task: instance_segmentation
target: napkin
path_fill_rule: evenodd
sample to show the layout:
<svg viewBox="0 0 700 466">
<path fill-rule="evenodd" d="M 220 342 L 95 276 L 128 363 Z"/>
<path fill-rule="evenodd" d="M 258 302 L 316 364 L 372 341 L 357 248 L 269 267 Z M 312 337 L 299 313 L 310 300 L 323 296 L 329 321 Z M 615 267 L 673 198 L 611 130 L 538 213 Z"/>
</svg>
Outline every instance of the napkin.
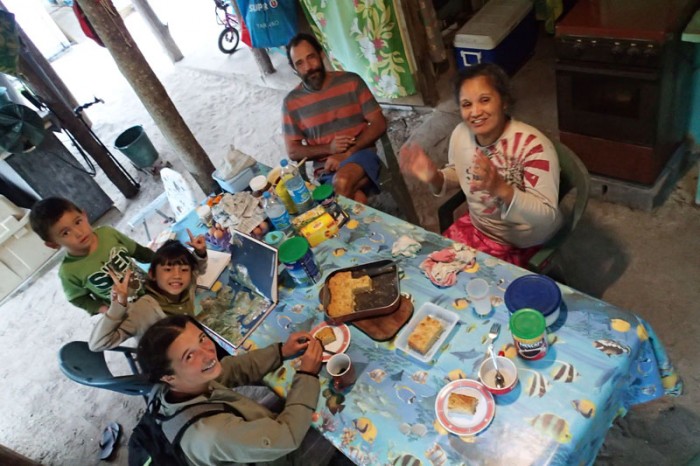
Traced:
<svg viewBox="0 0 700 466">
<path fill-rule="evenodd" d="M 411 258 L 415 257 L 422 247 L 420 243 L 407 235 L 403 235 L 397 239 L 392 246 L 392 256 L 396 257 L 400 255 Z"/>
<path fill-rule="evenodd" d="M 474 250 L 460 243 L 454 243 L 453 246 L 432 253 L 421 263 L 420 268 L 433 284 L 440 287 L 450 287 L 457 283 L 457 274 L 461 271 L 473 267 L 476 259 L 476 255 Z"/>
</svg>

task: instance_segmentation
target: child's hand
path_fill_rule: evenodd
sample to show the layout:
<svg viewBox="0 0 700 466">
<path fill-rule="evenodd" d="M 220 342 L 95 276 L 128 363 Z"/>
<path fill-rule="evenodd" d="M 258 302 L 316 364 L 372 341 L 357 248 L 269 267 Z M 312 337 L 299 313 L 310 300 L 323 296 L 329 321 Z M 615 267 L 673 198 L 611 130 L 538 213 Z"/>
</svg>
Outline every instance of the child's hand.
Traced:
<svg viewBox="0 0 700 466">
<path fill-rule="evenodd" d="M 113 270 L 109 269 L 108 272 L 113 281 L 112 292 L 112 301 L 117 301 L 121 306 L 126 306 L 128 298 L 129 290 L 129 284 L 132 273 L 132 269 L 127 269 L 124 274 L 121 281 Z"/>
<path fill-rule="evenodd" d="M 204 235 L 199 235 L 195 237 L 189 229 L 186 229 L 190 239 L 190 241 L 186 243 L 194 248 L 197 254 L 201 257 L 206 256 L 206 241 Z"/>
</svg>

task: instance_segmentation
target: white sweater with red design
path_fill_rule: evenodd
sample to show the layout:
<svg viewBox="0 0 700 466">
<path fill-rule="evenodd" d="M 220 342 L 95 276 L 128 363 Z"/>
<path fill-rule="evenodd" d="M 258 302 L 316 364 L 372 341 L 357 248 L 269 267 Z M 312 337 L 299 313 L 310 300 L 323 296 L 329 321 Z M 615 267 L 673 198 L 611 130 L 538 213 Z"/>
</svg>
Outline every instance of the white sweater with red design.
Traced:
<svg viewBox="0 0 700 466">
<path fill-rule="evenodd" d="M 475 227 L 495 240 L 522 248 L 543 244 L 561 227 L 562 217 L 558 208 L 559 164 L 555 150 L 549 139 L 536 129 L 519 121 L 511 120 L 502 135 L 495 143 L 488 146 L 480 146 L 466 124 L 460 122 L 451 135 L 448 157 L 448 165 L 442 170 L 445 181 L 438 196 L 442 196 L 448 189 L 460 186 L 466 195 L 471 219 Z M 510 205 L 506 205 L 497 198 L 484 191 L 470 192 L 473 162 L 477 150 L 481 150 L 498 169 L 499 174 L 514 188 L 514 196 Z"/>
</svg>

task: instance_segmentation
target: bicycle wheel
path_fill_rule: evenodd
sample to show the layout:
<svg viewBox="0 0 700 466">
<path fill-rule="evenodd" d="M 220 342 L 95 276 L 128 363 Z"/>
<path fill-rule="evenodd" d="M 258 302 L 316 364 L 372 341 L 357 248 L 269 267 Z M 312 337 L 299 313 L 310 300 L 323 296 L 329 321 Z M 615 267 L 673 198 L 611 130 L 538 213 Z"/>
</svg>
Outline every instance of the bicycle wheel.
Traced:
<svg viewBox="0 0 700 466">
<path fill-rule="evenodd" d="M 228 27 L 223 30 L 219 36 L 218 41 L 218 46 L 220 51 L 226 54 L 233 54 L 238 46 L 240 38 L 239 33 L 236 29 L 231 27 Z"/>
</svg>

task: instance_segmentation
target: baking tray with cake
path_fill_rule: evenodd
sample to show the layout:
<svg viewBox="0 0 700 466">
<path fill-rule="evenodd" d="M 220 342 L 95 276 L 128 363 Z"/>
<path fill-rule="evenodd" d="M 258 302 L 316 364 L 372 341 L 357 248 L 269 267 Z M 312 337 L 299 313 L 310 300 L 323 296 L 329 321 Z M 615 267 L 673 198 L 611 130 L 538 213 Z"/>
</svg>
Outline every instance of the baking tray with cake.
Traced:
<svg viewBox="0 0 700 466">
<path fill-rule="evenodd" d="M 326 279 L 320 293 L 320 299 L 325 311 L 328 322 L 336 324 L 361 319 L 389 314 L 398 308 L 400 301 L 400 290 L 398 268 L 393 260 L 382 260 L 376 262 L 368 263 L 341 269 L 331 272 Z"/>
<path fill-rule="evenodd" d="M 332 324 L 350 323 L 377 341 L 386 341 L 391 339 L 410 318 L 413 312 L 413 306 L 409 299 L 401 296 L 398 266 L 393 260 L 382 260 L 336 270 L 329 274 L 320 292 L 319 298 L 324 309 L 326 320 Z"/>
<path fill-rule="evenodd" d="M 399 333 L 395 341 L 395 346 L 409 356 L 425 364 L 430 364 L 439 349 L 448 337 L 459 320 L 459 316 L 454 313 L 429 302 L 423 304 L 411 320 Z"/>
</svg>

